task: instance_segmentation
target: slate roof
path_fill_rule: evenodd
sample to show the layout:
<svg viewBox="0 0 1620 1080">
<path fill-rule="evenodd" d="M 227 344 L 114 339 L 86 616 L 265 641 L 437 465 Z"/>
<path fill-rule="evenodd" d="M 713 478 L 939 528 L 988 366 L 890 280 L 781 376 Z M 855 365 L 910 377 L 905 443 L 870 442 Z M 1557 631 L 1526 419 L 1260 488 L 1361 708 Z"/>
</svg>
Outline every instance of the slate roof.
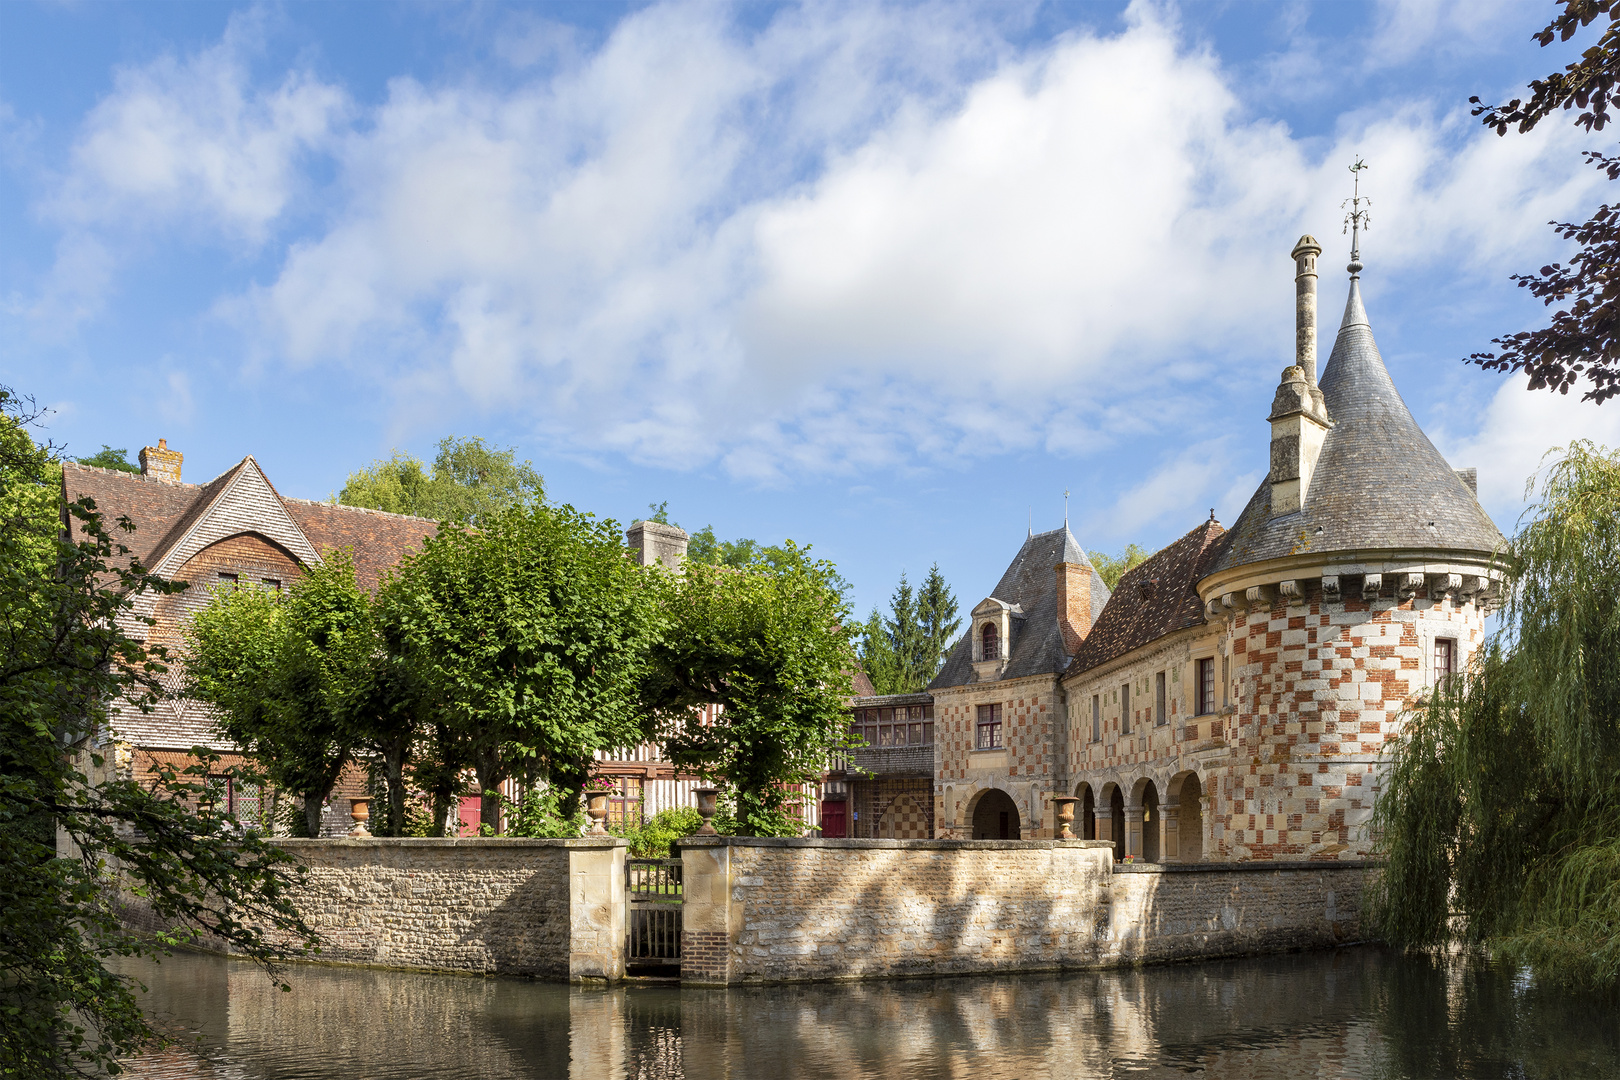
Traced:
<svg viewBox="0 0 1620 1080">
<path fill-rule="evenodd" d="M 1123 574 L 1109 601 L 1068 667 L 1071 674 L 1097 667 L 1179 629 L 1204 623 L 1203 606 L 1197 591 L 1197 582 L 1209 573 L 1226 548 L 1227 531 L 1212 518 Z"/>
<path fill-rule="evenodd" d="M 114 533 L 145 566 L 154 567 L 167 549 L 179 540 L 247 464 L 246 459 L 202 485 L 166 482 L 137 474 L 63 462 L 63 492 L 68 501 L 91 497 L 110 528 L 119 516 L 128 516 L 137 528 L 133 534 Z M 364 587 L 373 590 L 386 572 L 437 530 L 437 523 L 428 519 L 280 496 L 275 494 L 318 553 L 344 547 L 354 549 L 358 582 Z"/>
<path fill-rule="evenodd" d="M 1391 379 L 1378 350 L 1360 295 L 1358 278 L 1352 277 L 1343 321 L 1320 383 L 1333 427 L 1328 431 L 1302 511 L 1272 519 L 1269 479 L 1263 481 L 1233 527 L 1229 547 L 1210 572 L 1290 555 L 1303 543 L 1315 554 L 1373 548 L 1447 549 L 1489 555 L 1503 543 L 1502 536 L 1475 497 L 1418 426 Z"/>
<path fill-rule="evenodd" d="M 991 596 L 1006 603 L 1021 607 L 1023 618 L 1013 617 L 1008 661 L 1001 678 L 1008 679 L 1063 672 L 1069 661 L 1057 615 L 1056 594 L 1056 566 L 1062 561 L 1092 566 L 1087 555 L 1066 527 L 1029 537 L 1009 566 Z M 950 652 L 940 672 L 929 685 L 929 690 L 973 683 L 971 626 Z M 1091 608 L 1094 615 L 1104 609 L 1111 595 L 1093 566 Z"/>
</svg>

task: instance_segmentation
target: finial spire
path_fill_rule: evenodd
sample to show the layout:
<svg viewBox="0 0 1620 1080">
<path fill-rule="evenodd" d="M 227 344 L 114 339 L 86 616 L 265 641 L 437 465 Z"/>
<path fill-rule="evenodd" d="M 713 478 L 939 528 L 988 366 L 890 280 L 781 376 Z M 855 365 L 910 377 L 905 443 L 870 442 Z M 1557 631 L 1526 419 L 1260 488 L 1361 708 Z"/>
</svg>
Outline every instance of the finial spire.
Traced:
<svg viewBox="0 0 1620 1080">
<path fill-rule="evenodd" d="M 1064 526 L 1066 530 L 1069 524 L 1068 509 L 1068 503 L 1070 492 L 1066 489 L 1063 494 L 1064 500 Z"/>
<path fill-rule="evenodd" d="M 1032 504 L 1031 504 L 1028 511 L 1029 515 L 1028 520 L 1028 525 L 1027 538 L 1032 538 L 1033 534 L 1032 521 Z"/>
<path fill-rule="evenodd" d="M 1353 198 L 1345 201 L 1342 205 L 1352 207 L 1345 219 L 1345 230 L 1352 235 L 1351 262 L 1346 266 L 1351 278 L 1358 278 L 1363 266 L 1359 253 L 1359 232 L 1364 228 L 1370 228 L 1370 217 L 1368 211 L 1362 209 L 1363 202 L 1370 207 L 1371 199 L 1364 199 L 1359 194 L 1359 173 L 1369 167 L 1358 155 L 1354 164 L 1349 167 L 1354 179 Z"/>
</svg>

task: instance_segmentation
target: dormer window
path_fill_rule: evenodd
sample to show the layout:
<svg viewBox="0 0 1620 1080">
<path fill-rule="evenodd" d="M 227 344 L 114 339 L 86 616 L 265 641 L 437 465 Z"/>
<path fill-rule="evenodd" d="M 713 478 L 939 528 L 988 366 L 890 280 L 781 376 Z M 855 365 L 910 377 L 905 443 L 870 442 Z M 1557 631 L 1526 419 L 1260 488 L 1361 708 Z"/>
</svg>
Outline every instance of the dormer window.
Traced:
<svg viewBox="0 0 1620 1080">
<path fill-rule="evenodd" d="M 986 622 L 981 629 L 982 650 L 981 655 L 987 660 L 998 658 L 1000 654 L 999 645 L 999 636 L 997 626 L 992 622 Z"/>
</svg>

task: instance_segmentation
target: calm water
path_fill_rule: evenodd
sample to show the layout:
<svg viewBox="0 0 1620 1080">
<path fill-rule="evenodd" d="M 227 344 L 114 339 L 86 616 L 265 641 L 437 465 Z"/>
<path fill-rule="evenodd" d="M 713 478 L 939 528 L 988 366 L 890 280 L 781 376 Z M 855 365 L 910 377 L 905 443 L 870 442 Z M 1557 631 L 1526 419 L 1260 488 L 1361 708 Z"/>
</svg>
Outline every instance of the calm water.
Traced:
<svg viewBox="0 0 1620 1080">
<path fill-rule="evenodd" d="M 1028 1080 L 1069 1077 L 1374 1078 L 1435 1077 L 1620 1078 L 1620 1003 L 1539 991 L 1499 969 L 1411 960 L 1371 947 L 1331 952 L 1116 972 L 701 991 L 649 985 L 594 992 L 541 983 L 303 967 L 291 970 L 292 993 L 280 993 L 258 969 L 239 961 L 187 955 L 127 968 L 149 985 L 148 1011 L 197 1047 L 138 1059 L 133 1075 L 151 1078 L 561 1078 L 675 1080 L 946 1077 Z"/>
</svg>

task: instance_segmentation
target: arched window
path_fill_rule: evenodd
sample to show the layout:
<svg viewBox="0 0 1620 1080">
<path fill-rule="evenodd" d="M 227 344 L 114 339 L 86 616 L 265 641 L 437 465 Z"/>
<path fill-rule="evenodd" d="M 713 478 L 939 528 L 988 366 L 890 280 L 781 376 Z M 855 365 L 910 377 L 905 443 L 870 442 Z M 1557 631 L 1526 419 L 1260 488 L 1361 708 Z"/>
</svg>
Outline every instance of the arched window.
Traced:
<svg viewBox="0 0 1620 1080">
<path fill-rule="evenodd" d="M 994 623 L 986 623 L 982 628 L 981 634 L 982 640 L 982 657 L 985 661 L 999 658 L 999 637 L 997 628 Z"/>
</svg>

